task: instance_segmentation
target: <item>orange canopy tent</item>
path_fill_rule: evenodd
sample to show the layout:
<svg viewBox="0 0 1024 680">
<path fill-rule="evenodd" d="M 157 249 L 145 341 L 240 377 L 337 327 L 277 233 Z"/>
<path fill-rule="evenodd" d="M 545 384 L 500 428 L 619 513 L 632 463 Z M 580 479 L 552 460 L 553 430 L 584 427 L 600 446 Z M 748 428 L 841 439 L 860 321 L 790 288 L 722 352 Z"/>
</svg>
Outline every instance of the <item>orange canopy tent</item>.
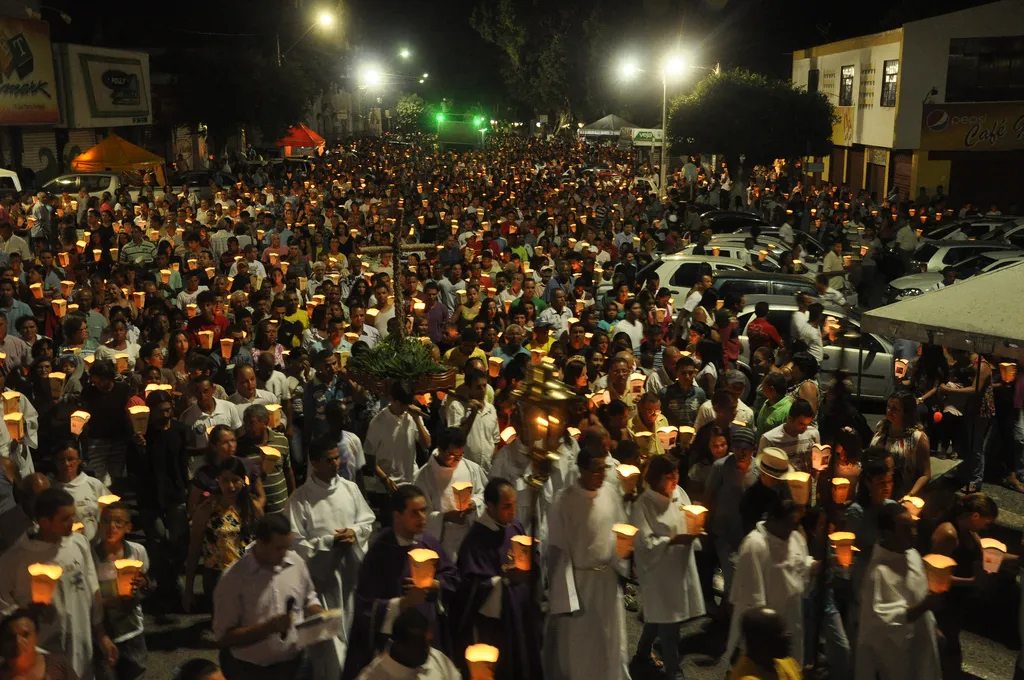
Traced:
<svg viewBox="0 0 1024 680">
<path fill-rule="evenodd" d="M 158 168 L 166 163 L 163 158 L 129 142 L 113 133 L 97 145 L 73 159 L 71 163 L 72 169 L 77 172 L 124 171 L 140 170 L 152 168 Z"/>
<path fill-rule="evenodd" d="M 317 148 L 325 145 L 326 141 L 324 138 L 308 127 L 300 123 L 299 125 L 290 128 L 287 135 L 275 143 L 278 147 L 310 147 Z"/>
</svg>

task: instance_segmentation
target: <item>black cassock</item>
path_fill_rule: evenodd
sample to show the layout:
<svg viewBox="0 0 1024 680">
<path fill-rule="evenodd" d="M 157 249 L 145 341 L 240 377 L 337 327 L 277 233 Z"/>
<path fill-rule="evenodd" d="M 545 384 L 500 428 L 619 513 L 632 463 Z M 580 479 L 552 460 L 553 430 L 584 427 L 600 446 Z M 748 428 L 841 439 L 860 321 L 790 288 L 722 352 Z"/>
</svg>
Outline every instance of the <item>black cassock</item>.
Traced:
<svg viewBox="0 0 1024 680">
<path fill-rule="evenodd" d="M 457 564 L 460 580 L 451 619 L 458 648 L 463 650 L 471 643 L 485 643 L 499 648 L 499 658 L 495 671 L 495 680 L 532 680 L 542 678 L 539 631 L 542 627 L 538 608 L 531 603 L 529 583 L 511 584 L 506 580 L 494 586 L 492 577 L 505 575 L 503 569 L 513 565 L 511 537 L 527 534 L 518 520 L 504 527 L 489 522 L 486 515 L 473 525 L 461 544 Z M 485 616 L 479 612 L 495 588 L 501 588 L 500 618 Z M 457 664 L 464 665 L 464 653 L 453 659 Z"/>
<path fill-rule="evenodd" d="M 441 585 L 436 599 L 429 600 L 418 607 L 430 623 L 432 631 L 432 646 L 455 660 L 448 623 L 444 612 L 457 587 L 458 575 L 454 566 L 447 556 L 439 541 L 430 535 L 424 534 L 419 542 L 406 546 L 400 545 L 392 528 L 383 531 L 371 545 L 361 565 L 355 595 L 355 611 L 344 670 L 342 676 L 343 680 L 355 679 L 361 671 L 385 646 L 390 636 L 381 631 L 390 600 L 404 595 L 404 581 L 411 576 L 408 553 L 415 548 L 431 549 L 439 555 L 435 576 Z"/>
</svg>

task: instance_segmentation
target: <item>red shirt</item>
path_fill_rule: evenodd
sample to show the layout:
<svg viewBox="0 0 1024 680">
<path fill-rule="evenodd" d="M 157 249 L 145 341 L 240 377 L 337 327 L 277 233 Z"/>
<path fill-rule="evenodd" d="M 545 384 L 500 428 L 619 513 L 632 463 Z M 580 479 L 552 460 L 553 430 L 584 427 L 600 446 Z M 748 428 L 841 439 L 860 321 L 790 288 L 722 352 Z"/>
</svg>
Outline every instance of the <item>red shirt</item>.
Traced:
<svg viewBox="0 0 1024 680">
<path fill-rule="evenodd" d="M 193 347 L 201 347 L 199 331 L 214 331 L 212 350 L 219 351 L 218 342 L 225 334 L 229 324 L 226 316 L 215 316 L 213 322 L 208 322 L 201 316 L 194 317 L 187 323 L 187 329 Z"/>
<path fill-rule="evenodd" d="M 766 318 L 757 318 L 747 325 L 747 334 L 751 356 L 758 348 L 767 346 L 773 350 L 782 345 L 782 339 L 777 330 Z"/>
</svg>

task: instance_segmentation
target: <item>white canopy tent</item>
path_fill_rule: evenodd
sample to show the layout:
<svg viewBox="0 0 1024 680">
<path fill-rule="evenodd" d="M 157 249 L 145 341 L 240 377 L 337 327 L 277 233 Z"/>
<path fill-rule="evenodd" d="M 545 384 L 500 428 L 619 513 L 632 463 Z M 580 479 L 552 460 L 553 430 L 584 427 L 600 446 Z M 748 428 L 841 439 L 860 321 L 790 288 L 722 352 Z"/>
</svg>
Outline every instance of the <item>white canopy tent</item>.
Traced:
<svg viewBox="0 0 1024 680">
<path fill-rule="evenodd" d="M 1024 361 L 1024 267 L 1021 263 L 979 275 L 934 292 L 911 298 L 867 312 L 862 318 L 862 331 L 872 332 L 890 339 L 899 338 L 919 342 L 933 342 L 947 347 L 990 354 Z"/>
<path fill-rule="evenodd" d="M 581 128 L 578 135 L 586 137 L 590 136 L 595 137 L 618 137 L 622 128 L 627 127 L 637 127 L 636 125 L 613 114 L 611 114 Z"/>
</svg>

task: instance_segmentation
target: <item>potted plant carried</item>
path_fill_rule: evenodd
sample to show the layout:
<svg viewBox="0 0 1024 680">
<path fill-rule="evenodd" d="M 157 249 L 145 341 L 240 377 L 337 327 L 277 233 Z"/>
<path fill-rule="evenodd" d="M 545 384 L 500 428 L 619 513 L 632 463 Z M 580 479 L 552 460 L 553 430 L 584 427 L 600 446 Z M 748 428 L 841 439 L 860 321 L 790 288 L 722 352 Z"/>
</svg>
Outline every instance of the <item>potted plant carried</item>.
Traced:
<svg viewBox="0 0 1024 680">
<path fill-rule="evenodd" d="M 435 361 L 430 346 L 417 338 L 402 338 L 392 335 L 378 343 L 374 348 L 350 357 L 348 367 L 353 379 L 378 396 L 389 396 L 392 383 L 397 380 L 409 387 L 412 393 L 424 393 L 454 388 L 457 371 Z"/>
</svg>

